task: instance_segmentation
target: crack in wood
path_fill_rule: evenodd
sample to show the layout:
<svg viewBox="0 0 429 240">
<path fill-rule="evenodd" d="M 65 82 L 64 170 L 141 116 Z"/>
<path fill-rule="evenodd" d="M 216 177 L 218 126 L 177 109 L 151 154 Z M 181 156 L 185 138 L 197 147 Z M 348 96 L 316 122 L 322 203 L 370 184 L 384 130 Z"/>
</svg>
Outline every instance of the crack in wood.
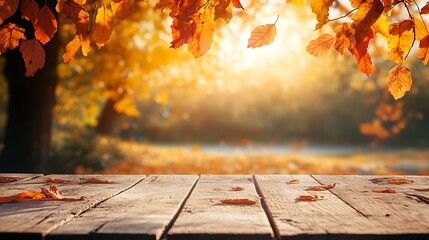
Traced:
<svg viewBox="0 0 429 240">
<path fill-rule="evenodd" d="M 370 217 L 366 215 L 362 212 L 343 199 L 338 195 L 334 192 L 333 193 L 332 189 L 327 190 L 329 191 L 339 199 L 351 208 L 355 210 L 358 214 L 366 218 L 368 218 Z M 310 175 L 312 178 L 320 184 L 323 185 L 319 180 L 312 175 Z"/>
<path fill-rule="evenodd" d="M 406 194 L 404 195 L 408 195 L 407 196 L 414 199 L 418 202 L 425 203 L 425 204 L 429 204 L 429 198 L 421 195 L 415 194 L 404 193 Z"/>
<path fill-rule="evenodd" d="M 281 240 L 281 236 L 279 231 L 274 221 L 274 219 L 271 213 L 265 200 L 265 196 L 263 194 L 255 175 L 252 176 L 252 177 L 254 185 L 255 185 L 256 191 L 258 193 L 261 203 L 263 209 L 268 219 L 274 234 L 273 239 L 280 240 Z"/>
</svg>

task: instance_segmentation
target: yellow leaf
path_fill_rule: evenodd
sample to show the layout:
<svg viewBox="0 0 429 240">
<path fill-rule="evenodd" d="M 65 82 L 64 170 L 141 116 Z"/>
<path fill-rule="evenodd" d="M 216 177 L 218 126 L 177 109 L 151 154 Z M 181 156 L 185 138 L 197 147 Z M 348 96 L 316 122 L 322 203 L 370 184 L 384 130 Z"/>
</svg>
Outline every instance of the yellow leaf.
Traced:
<svg viewBox="0 0 429 240">
<path fill-rule="evenodd" d="M 390 24 L 387 17 L 385 15 L 381 15 L 377 20 L 372 26 L 374 33 L 381 35 L 383 38 L 388 39 L 389 37 L 389 28 Z"/>
<path fill-rule="evenodd" d="M 194 19 L 196 25 L 196 29 L 192 40 L 188 45 L 188 50 L 192 53 L 195 58 L 197 58 L 205 54 L 210 48 L 213 40 L 213 36 L 215 28 L 214 23 L 214 8 L 209 5 L 203 13 Z"/>
<path fill-rule="evenodd" d="M 118 17 L 123 20 L 131 13 L 134 0 L 112 0 L 111 5 L 112 10 L 114 15 L 117 17 Z"/>
<path fill-rule="evenodd" d="M 17 11 L 19 4 L 19 0 L 0 0 L 0 24 L 2 24 L 4 20 L 8 19 L 10 17 Z"/>
<path fill-rule="evenodd" d="M 429 34 L 429 33 L 424 22 L 419 18 L 415 17 L 414 19 L 416 35 L 417 40 L 419 40 L 419 41 Z"/>
<path fill-rule="evenodd" d="M 79 35 L 80 40 L 81 44 L 82 55 L 87 56 L 89 51 L 90 51 L 90 38 L 87 36 Z"/>
<path fill-rule="evenodd" d="M 221 19 L 225 21 L 227 23 L 229 23 L 233 16 L 233 8 L 232 4 L 230 0 L 219 0 L 219 2 L 215 7 L 215 21 L 219 19 Z"/>
<path fill-rule="evenodd" d="M 329 49 L 331 48 L 334 43 L 335 39 L 332 35 L 328 34 L 323 34 L 314 40 L 310 41 L 310 42 L 307 47 L 306 50 L 309 54 L 316 56 L 316 57 L 319 56 L 326 54 Z"/>
<path fill-rule="evenodd" d="M 388 41 L 388 46 L 391 50 L 389 54 L 389 58 L 397 63 L 403 62 L 404 53 L 408 51 L 411 47 L 413 40 L 414 36 L 413 29 L 413 20 L 405 20 L 399 23 L 392 24 L 389 29 L 389 33 L 390 33 Z"/>
<path fill-rule="evenodd" d="M 425 65 L 428 63 L 429 59 L 429 49 L 428 51 L 429 45 L 429 35 L 427 35 L 422 39 L 420 41 L 418 54 L 418 58 L 422 60 L 423 64 Z"/>
<path fill-rule="evenodd" d="M 387 84 L 388 88 L 395 100 L 402 98 L 404 96 L 405 92 L 409 91 L 412 85 L 411 73 L 409 69 L 401 64 L 398 64 L 398 65 L 391 69 L 389 72 L 387 79 Z"/>
<path fill-rule="evenodd" d="M 79 49 L 81 46 L 81 42 L 79 38 L 80 37 L 76 35 L 66 46 L 66 51 L 63 55 L 63 59 L 65 63 L 69 62 L 73 60 L 76 53 Z"/>
<path fill-rule="evenodd" d="M 274 39 L 276 35 L 276 25 L 274 24 L 268 24 L 264 25 L 258 26 L 251 32 L 251 36 L 248 40 L 248 44 L 247 48 L 257 48 L 266 45 L 270 44 Z"/>
<path fill-rule="evenodd" d="M 318 22 L 316 26 L 316 29 L 319 29 L 328 22 L 329 10 L 334 1 L 335 0 L 311 0 L 311 8 L 313 13 L 315 13 L 317 18 Z"/>
<path fill-rule="evenodd" d="M 15 24 L 13 23 L 9 23 L 5 25 L 0 27 L 0 55 L 6 52 L 8 50 L 6 49 L 12 50 L 16 48 L 19 44 L 20 39 L 25 39 L 24 33 L 26 29 L 20 28 Z"/>
<path fill-rule="evenodd" d="M 346 49 L 350 48 L 353 44 L 352 44 L 354 33 L 354 29 L 350 28 L 348 24 L 346 23 L 341 24 L 343 25 L 338 25 L 335 29 L 336 34 L 334 47 L 338 52 L 342 54 L 344 53 L 344 49 Z"/>
<path fill-rule="evenodd" d="M 98 9 L 97 15 L 95 20 L 95 24 L 93 32 L 95 40 L 96 43 L 99 48 L 103 47 L 105 43 L 110 37 L 113 31 L 114 25 L 113 15 L 112 15 L 111 11 L 104 6 L 103 6 Z"/>
</svg>

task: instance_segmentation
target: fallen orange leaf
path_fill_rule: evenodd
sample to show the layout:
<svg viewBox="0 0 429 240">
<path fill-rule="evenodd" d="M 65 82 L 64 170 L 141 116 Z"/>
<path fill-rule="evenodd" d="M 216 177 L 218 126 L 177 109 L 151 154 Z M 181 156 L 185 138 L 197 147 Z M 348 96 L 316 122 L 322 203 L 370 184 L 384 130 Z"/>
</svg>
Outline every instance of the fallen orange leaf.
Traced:
<svg viewBox="0 0 429 240">
<path fill-rule="evenodd" d="M 301 195 L 295 199 L 298 201 L 314 201 L 321 200 L 325 197 L 324 196 L 316 195 Z"/>
<path fill-rule="evenodd" d="M 379 193 L 396 193 L 396 191 L 392 189 L 374 189 L 376 190 L 372 190 L 372 192 Z"/>
<path fill-rule="evenodd" d="M 47 182 L 58 183 L 70 183 L 71 181 L 72 180 L 67 180 L 63 179 L 55 178 L 48 177 L 46 180 Z"/>
<path fill-rule="evenodd" d="M 414 182 L 413 180 L 405 179 L 391 179 L 387 182 L 390 184 L 403 184 L 407 183 Z"/>
<path fill-rule="evenodd" d="M 332 183 L 334 184 L 326 185 L 314 186 L 306 188 L 305 190 L 310 191 L 322 191 L 334 188 L 336 185 L 336 183 Z"/>
<path fill-rule="evenodd" d="M 242 191 L 246 188 L 243 188 L 238 186 L 237 187 L 233 187 L 232 186 L 231 191 Z"/>
<path fill-rule="evenodd" d="M 58 189 L 54 186 L 50 186 L 49 189 L 45 188 L 41 188 L 42 193 L 48 198 L 51 198 L 55 200 L 72 201 L 82 200 L 85 198 L 83 197 L 76 198 L 74 197 L 64 197 Z"/>
<path fill-rule="evenodd" d="M 384 177 L 382 178 L 378 178 L 370 179 L 368 180 L 375 184 L 377 184 L 383 182 L 387 182 L 392 179 L 388 177 Z"/>
<path fill-rule="evenodd" d="M 12 177 L 2 176 L 0 176 L 0 183 L 8 183 L 17 181 L 23 178 Z"/>
<path fill-rule="evenodd" d="M 84 179 L 84 183 L 114 183 L 111 181 L 106 179 L 92 178 L 86 178 L 88 179 Z"/>
<path fill-rule="evenodd" d="M 287 184 L 298 184 L 300 181 L 298 179 L 295 179 L 288 181 Z"/>
<path fill-rule="evenodd" d="M 221 203 L 226 204 L 234 204 L 241 205 L 239 204 L 244 205 L 242 204 L 247 205 L 251 205 L 256 203 L 256 201 L 248 199 L 222 199 L 221 201 L 220 199 Z"/>
</svg>

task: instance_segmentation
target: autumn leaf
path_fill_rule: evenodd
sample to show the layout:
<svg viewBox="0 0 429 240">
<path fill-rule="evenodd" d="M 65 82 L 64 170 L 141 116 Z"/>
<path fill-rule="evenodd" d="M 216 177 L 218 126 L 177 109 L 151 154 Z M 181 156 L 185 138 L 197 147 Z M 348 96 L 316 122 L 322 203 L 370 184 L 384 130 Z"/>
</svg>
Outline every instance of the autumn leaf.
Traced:
<svg viewBox="0 0 429 240">
<path fill-rule="evenodd" d="M 213 40 L 213 36 L 215 28 L 214 21 L 214 8 L 210 6 L 198 17 L 194 19 L 196 27 L 192 41 L 188 45 L 188 50 L 192 53 L 195 58 L 197 58 L 205 54 L 210 48 Z"/>
<path fill-rule="evenodd" d="M 251 32 L 251 36 L 248 40 L 248 44 L 247 48 L 257 48 L 262 46 L 267 45 L 274 41 L 274 39 L 276 35 L 276 27 L 275 23 L 273 24 L 269 24 L 258 26 Z"/>
<path fill-rule="evenodd" d="M 387 86 L 392 95 L 395 99 L 396 100 L 402 98 L 405 94 L 405 92 L 409 91 L 412 85 L 411 73 L 409 69 L 401 64 L 398 64 L 398 65 L 391 69 L 389 72 L 387 79 Z"/>
<path fill-rule="evenodd" d="M 391 179 L 387 182 L 390 184 L 404 184 L 414 182 L 413 180 L 405 179 Z"/>
<path fill-rule="evenodd" d="M 219 0 L 219 2 L 215 7 L 215 15 L 214 20 L 222 19 L 223 20 L 227 23 L 229 23 L 233 16 L 233 8 L 232 4 L 230 0 Z"/>
<path fill-rule="evenodd" d="M 70 183 L 71 181 L 72 180 L 67 180 L 58 178 L 54 178 L 48 177 L 47 179 L 46 177 L 46 182 L 59 183 Z"/>
<path fill-rule="evenodd" d="M 68 201 L 77 201 L 82 200 L 85 198 L 83 197 L 64 197 L 60 191 L 55 186 L 51 186 L 48 188 L 41 188 L 42 193 L 48 198 L 51 198 L 55 200 Z"/>
<path fill-rule="evenodd" d="M 114 23 L 113 16 L 110 10 L 105 7 L 107 6 L 103 6 L 98 9 L 94 28 L 93 33 L 95 40 L 96 43 L 99 48 L 103 47 L 105 43 L 110 37 L 113 31 Z"/>
<path fill-rule="evenodd" d="M 293 4 L 298 7 L 302 7 L 304 4 L 304 0 L 288 0 L 285 2 L 292 4 Z"/>
<path fill-rule="evenodd" d="M 233 187 L 232 186 L 231 191 L 242 191 L 245 189 L 242 187 L 236 186 L 238 187 Z"/>
<path fill-rule="evenodd" d="M 158 10 L 164 11 L 165 10 L 171 10 L 177 8 L 176 5 L 175 0 L 161 0 L 155 5 L 155 9 Z"/>
<path fill-rule="evenodd" d="M 397 63 L 402 63 L 403 61 L 404 53 L 409 51 L 412 45 L 414 37 L 413 26 L 414 25 L 412 20 L 405 20 L 395 24 L 391 24 L 389 28 L 389 33 L 388 46 L 390 49 L 389 58 Z"/>
<path fill-rule="evenodd" d="M 4 20 L 8 19 L 10 17 L 17 11 L 19 4 L 19 0 L 0 0 L 0 24 L 2 24 Z"/>
<path fill-rule="evenodd" d="M 63 8 L 62 13 L 70 19 L 76 26 L 77 33 L 81 38 L 81 42 L 83 42 L 82 38 L 83 39 L 87 37 L 89 30 L 89 21 L 90 19 L 88 11 L 82 6 L 78 4 L 73 1 L 67 1 L 66 3 L 65 1 Z"/>
<path fill-rule="evenodd" d="M 65 63 L 69 62 L 73 60 L 76 53 L 80 48 L 81 46 L 80 38 L 77 34 L 66 46 L 66 51 L 63 55 L 63 59 Z"/>
<path fill-rule="evenodd" d="M 426 37 L 429 33 L 426 27 L 426 25 L 422 20 L 418 18 L 414 18 L 414 27 L 416 35 L 417 40 L 421 41 L 424 37 Z"/>
<path fill-rule="evenodd" d="M 301 195 L 296 198 L 296 201 L 314 201 L 321 200 L 325 197 L 324 196 L 316 195 Z"/>
<path fill-rule="evenodd" d="M 20 46 L 20 51 L 22 54 L 26 68 L 26 71 L 25 76 L 28 77 L 34 76 L 35 72 L 39 69 L 43 68 L 43 67 L 45 63 L 45 52 L 42 46 L 38 40 L 34 38 L 33 39 L 27 40 L 23 40 Z"/>
<path fill-rule="evenodd" d="M 20 5 L 21 16 L 22 18 L 27 20 L 31 22 L 34 22 L 36 19 L 39 13 L 40 9 L 39 4 L 33 0 L 22 0 L 21 7 Z"/>
<path fill-rule="evenodd" d="M 14 177 L 0 176 L 0 183 L 8 183 L 17 181 L 22 179 L 23 178 Z"/>
<path fill-rule="evenodd" d="M 323 34 L 314 40 L 310 41 L 306 49 L 306 50 L 308 53 L 317 57 L 322 55 L 326 54 L 329 49 L 331 48 L 335 41 L 335 39 L 332 35 L 328 34 Z"/>
<path fill-rule="evenodd" d="M 382 13 L 384 8 L 380 0 L 361 0 L 357 5 L 356 1 L 352 1 L 352 6 L 358 8 L 357 12 L 352 16 L 353 24 L 352 22 L 351 27 L 355 29 L 355 40 L 358 45 L 365 37 L 368 31 L 374 23 L 378 20 Z"/>
<path fill-rule="evenodd" d="M 86 4 L 87 0 L 72 0 L 78 4 L 82 5 Z"/>
<path fill-rule="evenodd" d="M 428 14 L 429 12 L 429 2 L 427 2 L 425 6 L 421 8 L 421 12 L 419 13 L 424 14 Z"/>
<path fill-rule="evenodd" d="M 242 205 L 252 205 L 256 203 L 256 201 L 248 199 L 224 199 L 220 200 L 221 202 L 221 203 L 225 204 Z"/>
<path fill-rule="evenodd" d="M 358 59 L 357 58 L 358 70 L 359 70 L 363 73 L 367 75 L 368 77 L 372 74 L 373 70 L 373 65 L 370 54 L 368 53 L 367 52 L 364 56 Z"/>
<path fill-rule="evenodd" d="M 381 15 L 377 20 L 372 26 L 372 28 L 375 34 L 378 34 L 382 36 L 383 38 L 388 39 L 389 37 L 389 31 L 390 23 L 388 19 L 385 15 Z"/>
<path fill-rule="evenodd" d="M 348 24 L 346 23 L 342 23 L 344 24 L 338 25 L 335 29 L 335 34 L 336 32 L 334 48 L 340 53 L 342 54 L 344 53 L 344 49 L 349 49 L 355 43 L 352 43 L 354 34 L 354 29 L 350 28 Z"/>
<path fill-rule="evenodd" d="M 0 55 L 6 52 L 8 50 L 6 49 L 12 50 L 16 48 L 19 44 L 20 39 L 25 39 L 24 32 L 26 31 L 22 28 L 19 28 L 16 24 L 12 23 L 7 24 L 0 27 Z"/>
<path fill-rule="evenodd" d="M 131 13 L 134 0 L 112 0 L 111 5 L 111 6 L 113 13 L 114 16 L 118 17 L 123 20 Z"/>
<path fill-rule="evenodd" d="M 331 189 L 335 187 L 336 185 L 336 183 L 332 183 L 334 184 L 326 185 L 314 186 L 306 188 L 305 190 L 310 191 L 322 191 Z"/>
<path fill-rule="evenodd" d="M 55 16 L 47 5 L 45 5 L 45 6 L 41 8 L 39 13 L 34 23 L 35 32 L 35 36 L 43 45 L 50 41 L 56 32 L 57 30 L 57 22 Z"/>
<path fill-rule="evenodd" d="M 396 191 L 392 189 L 385 189 L 379 190 L 381 189 L 374 189 L 376 190 L 372 190 L 372 192 L 377 193 L 396 193 Z"/>
<path fill-rule="evenodd" d="M 244 10 L 244 9 L 240 1 L 241 0 L 232 0 L 232 3 L 235 8 L 239 8 Z"/>
<path fill-rule="evenodd" d="M 289 181 L 288 180 L 287 184 L 297 184 L 301 182 L 297 179 L 293 179 Z"/>
<path fill-rule="evenodd" d="M 316 14 L 316 17 L 318 22 L 316 26 L 316 29 L 320 29 L 321 28 L 328 22 L 329 10 L 329 9 L 332 5 L 334 1 L 335 0 L 311 0 L 311 6 L 312 12 Z"/>
<path fill-rule="evenodd" d="M 428 63 L 429 59 L 429 35 L 426 35 L 425 37 L 420 40 L 419 48 L 418 53 L 418 58 L 421 59 L 423 64 L 425 65 Z"/>
<path fill-rule="evenodd" d="M 84 179 L 84 183 L 91 183 L 98 184 L 113 183 L 113 182 L 107 179 L 93 178 L 86 178 L 88 179 Z"/>
</svg>

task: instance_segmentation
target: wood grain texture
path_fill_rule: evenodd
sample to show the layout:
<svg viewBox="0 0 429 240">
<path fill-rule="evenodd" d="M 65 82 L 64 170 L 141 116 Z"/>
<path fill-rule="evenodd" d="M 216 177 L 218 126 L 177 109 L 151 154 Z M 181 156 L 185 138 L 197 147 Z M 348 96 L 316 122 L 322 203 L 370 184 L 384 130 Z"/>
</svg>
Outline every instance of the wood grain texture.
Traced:
<svg viewBox="0 0 429 240">
<path fill-rule="evenodd" d="M 81 178 L 88 178 L 93 176 L 55 175 L 48 176 L 49 177 L 72 180 L 72 183 L 62 184 L 54 184 L 46 182 L 46 177 L 41 177 L 24 182 L 21 184 L 11 184 L 6 189 L 2 188 L 2 195 L 13 195 L 25 191 L 40 191 L 40 187 L 46 187 L 54 185 L 66 196 L 86 197 L 86 199 L 81 201 L 66 202 L 62 201 L 29 201 L 14 203 L 9 203 L 0 205 L 0 239 L 42 239 L 47 233 L 61 225 L 71 220 L 76 216 L 105 200 L 119 193 L 132 186 L 142 179 L 145 176 L 126 176 L 104 175 L 99 177 L 114 181 L 114 183 L 104 184 L 81 184 Z"/>
<path fill-rule="evenodd" d="M 401 185 L 396 185 L 383 183 L 375 184 L 369 180 L 378 176 L 327 176 L 315 175 L 314 178 L 322 184 L 336 182 L 338 186 L 330 190 L 345 202 L 365 216 L 373 224 L 381 225 L 378 232 L 384 232 L 392 237 L 396 235 L 399 239 L 406 234 L 413 239 L 429 239 L 429 205 L 406 195 L 406 193 L 425 194 L 423 193 L 418 193 L 410 188 L 427 188 L 429 184 L 429 177 L 407 176 L 405 178 L 414 180 L 414 182 Z M 397 193 L 392 194 L 384 193 L 375 193 L 371 190 L 378 189 L 385 189 L 388 188 L 394 189 Z M 393 178 L 403 178 L 397 176 Z"/>
<path fill-rule="evenodd" d="M 210 240 L 211 239 L 244 239 L 248 240 L 257 239 L 271 239 L 273 234 L 270 224 L 263 210 L 251 176 L 217 175 L 202 175 L 196 186 L 177 219 L 168 233 L 167 240 L 185 239 L 189 240 L 198 239 Z M 223 199 L 242 199 L 244 198 L 258 201 L 253 205 L 230 205 L 219 203 Z M 234 187 L 241 187 L 245 189 L 241 191 L 230 191 Z"/>
<path fill-rule="evenodd" d="M 183 202 L 199 177 L 195 175 L 182 176 L 178 175 L 160 175 L 158 176 L 150 176 L 132 188 L 116 196 L 111 198 L 70 221 L 70 222 L 52 231 L 45 239 L 51 240 L 58 239 L 106 239 L 110 240 L 115 239 L 138 239 L 142 240 L 151 239 L 160 239 L 162 235 L 180 209 Z"/>
<path fill-rule="evenodd" d="M 16 173 L 0 173 L 0 177 L 7 177 L 18 178 L 19 180 L 11 182 L 5 183 L 1 183 L 0 181 L 0 187 L 4 185 L 10 184 L 13 183 L 18 183 L 33 179 L 38 177 L 42 177 L 44 175 L 42 174 L 38 174 Z"/>
<path fill-rule="evenodd" d="M 311 186 L 321 185 L 309 175 L 256 175 L 255 178 L 258 188 L 266 204 L 267 210 L 275 226 L 278 235 L 283 239 L 344 239 L 345 235 L 348 235 L 347 239 L 359 235 L 373 235 L 374 231 L 379 227 L 368 222 L 367 219 L 345 203 L 335 195 L 328 191 L 306 191 L 305 189 Z M 296 198 L 301 195 L 315 195 L 325 196 L 322 200 L 310 202 L 297 201 Z M 299 180 L 299 184 L 286 184 L 293 179 Z"/>
</svg>

